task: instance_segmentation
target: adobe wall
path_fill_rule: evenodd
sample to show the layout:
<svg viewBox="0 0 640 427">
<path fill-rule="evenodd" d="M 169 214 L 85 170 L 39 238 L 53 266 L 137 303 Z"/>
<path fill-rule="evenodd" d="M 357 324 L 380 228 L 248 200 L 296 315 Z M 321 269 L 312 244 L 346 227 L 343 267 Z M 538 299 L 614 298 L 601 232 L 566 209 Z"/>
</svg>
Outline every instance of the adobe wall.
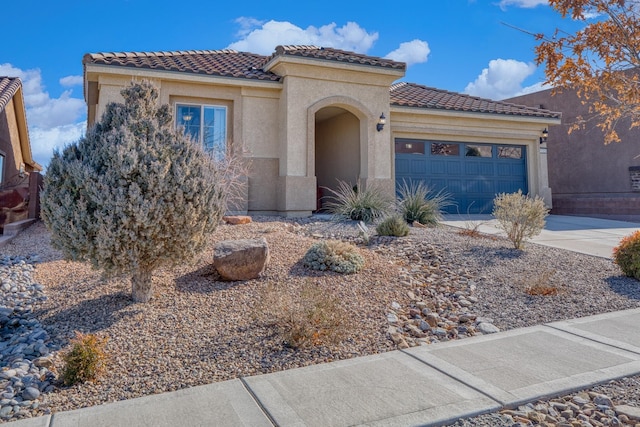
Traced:
<svg viewBox="0 0 640 427">
<path fill-rule="evenodd" d="M 552 95 L 551 89 L 505 100 L 504 101 L 562 112 L 562 125 L 549 128 L 548 151 L 549 182 L 553 193 L 553 214 L 587 215 L 615 219 L 640 220 L 640 186 L 631 184 L 633 168 L 640 167 L 640 129 L 629 129 L 628 123 L 622 123 L 616 128 L 622 142 L 605 145 L 603 134 L 597 126 L 597 120 L 590 115 L 588 109 L 575 94 L 568 92 Z M 585 128 L 569 132 L 570 126 L 578 121 L 580 115 L 586 119 Z"/>
</svg>

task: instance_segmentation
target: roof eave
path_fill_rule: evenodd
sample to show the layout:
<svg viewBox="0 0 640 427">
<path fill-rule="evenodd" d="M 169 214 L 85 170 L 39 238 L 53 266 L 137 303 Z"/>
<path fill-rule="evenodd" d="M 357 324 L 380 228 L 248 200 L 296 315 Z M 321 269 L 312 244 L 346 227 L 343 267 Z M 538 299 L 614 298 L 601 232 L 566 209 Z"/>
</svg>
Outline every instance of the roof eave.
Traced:
<svg viewBox="0 0 640 427">
<path fill-rule="evenodd" d="M 391 112 L 398 112 L 419 113 L 437 115 L 458 115 L 466 118 L 474 116 L 481 118 L 485 118 L 489 116 L 496 119 L 501 119 L 511 121 L 521 121 L 534 123 L 534 122 L 552 125 L 561 125 L 561 117 L 546 117 L 525 115 L 511 114 L 495 112 L 490 112 L 468 111 L 430 107 L 425 107 L 403 106 L 395 104 L 391 104 L 390 109 Z"/>
<path fill-rule="evenodd" d="M 86 87 L 87 81 L 87 74 L 92 73 L 102 74 L 100 73 L 128 76 L 134 75 L 139 76 L 148 76 L 158 78 L 165 76 L 170 77 L 171 80 L 175 80 L 199 82 L 204 82 L 219 81 L 232 86 L 251 86 L 255 87 L 276 86 L 282 86 L 282 82 L 278 80 L 255 79 L 244 77 L 221 76 L 208 74 L 192 73 L 181 71 L 175 71 L 155 69 L 140 67 L 130 67 L 118 65 L 96 64 L 85 64 L 85 74 L 84 78 Z M 135 74 L 130 71 L 135 69 Z"/>
</svg>

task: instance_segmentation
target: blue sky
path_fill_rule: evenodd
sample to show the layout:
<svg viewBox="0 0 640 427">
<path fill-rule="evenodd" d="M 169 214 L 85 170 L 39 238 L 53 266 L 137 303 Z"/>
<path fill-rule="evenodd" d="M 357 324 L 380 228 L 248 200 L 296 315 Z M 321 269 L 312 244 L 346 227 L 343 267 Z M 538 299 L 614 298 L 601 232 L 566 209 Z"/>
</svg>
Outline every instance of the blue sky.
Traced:
<svg viewBox="0 0 640 427">
<path fill-rule="evenodd" d="M 182 50 L 231 48 L 268 55 L 279 44 L 310 44 L 333 47 L 408 62 L 408 71 L 404 80 L 452 91 L 496 99 L 501 99 L 540 89 L 544 78 L 542 70 L 534 65 L 534 38 L 512 27 L 517 27 L 532 32 L 550 34 L 558 27 L 568 32 L 575 31 L 581 23 L 562 18 L 547 5 L 546 0 L 429 0 L 396 2 L 332 0 L 291 2 L 190 0 L 186 1 L 138 0 L 63 0 L 56 1 L 24 0 L 3 23 L 4 35 L 9 35 L 0 52 L 0 75 L 19 76 L 23 81 L 32 148 L 35 159 L 46 166 L 54 148 L 63 146 L 80 138 L 85 129 L 86 111 L 82 88 L 82 56 L 90 52 Z"/>
</svg>

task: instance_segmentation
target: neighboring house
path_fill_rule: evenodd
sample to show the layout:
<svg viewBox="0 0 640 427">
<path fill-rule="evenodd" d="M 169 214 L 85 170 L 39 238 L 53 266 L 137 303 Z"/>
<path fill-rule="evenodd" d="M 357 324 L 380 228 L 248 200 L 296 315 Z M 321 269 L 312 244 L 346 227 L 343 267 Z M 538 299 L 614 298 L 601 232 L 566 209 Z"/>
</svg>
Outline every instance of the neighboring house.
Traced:
<svg viewBox="0 0 640 427">
<path fill-rule="evenodd" d="M 553 191 L 553 213 L 573 215 L 590 216 L 613 219 L 640 221 L 640 128 L 629 129 L 628 121 L 619 123 L 616 129 L 622 142 L 605 145 L 603 132 L 597 127 L 597 120 L 589 111 L 589 104 L 585 103 L 572 91 L 565 91 L 554 94 L 550 89 L 510 99 L 508 101 L 562 112 L 563 124 L 549 129 L 548 146 L 548 162 L 550 187 Z M 577 121 L 579 116 L 586 120 L 584 128 L 569 132 L 569 128 Z"/>
<path fill-rule="evenodd" d="M 32 159 L 22 88 L 22 84 L 19 78 L 0 77 L 0 231 L 8 224 L 31 218 L 37 218 L 39 214 L 39 206 L 38 191 L 41 177 L 38 172 L 42 170 L 41 166 Z"/>
<path fill-rule="evenodd" d="M 109 102 L 123 102 L 119 91 L 134 79 L 151 79 L 159 88 L 161 102 L 172 106 L 177 126 L 182 126 L 209 149 L 240 153 L 249 158 L 251 166 L 243 202 L 236 210 L 255 214 L 308 215 L 321 207 L 328 188 L 336 188 L 339 180 L 364 187 L 375 186 L 393 193 L 395 184 L 403 179 L 422 179 L 434 189 L 448 191 L 457 204 L 451 211 L 491 213 L 491 201 L 496 193 L 521 190 L 544 197 L 550 205 L 551 197 L 547 177 L 545 154 L 540 150 L 539 137 L 544 128 L 560 123 L 560 113 L 457 94 L 410 83 L 393 83 L 405 76 L 405 63 L 328 48 L 309 46 L 278 46 L 270 56 L 227 50 L 158 52 L 98 53 L 84 55 L 84 77 L 89 126 L 99 120 Z"/>
</svg>

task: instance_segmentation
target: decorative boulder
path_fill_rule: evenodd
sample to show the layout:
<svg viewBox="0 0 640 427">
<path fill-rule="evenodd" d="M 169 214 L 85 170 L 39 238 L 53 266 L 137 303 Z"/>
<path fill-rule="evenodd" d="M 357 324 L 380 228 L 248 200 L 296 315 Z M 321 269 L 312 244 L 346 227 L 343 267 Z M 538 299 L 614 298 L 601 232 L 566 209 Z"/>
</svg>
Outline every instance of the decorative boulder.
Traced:
<svg viewBox="0 0 640 427">
<path fill-rule="evenodd" d="M 243 280 L 248 280 L 256 278 L 263 272 L 270 257 L 269 249 L 265 238 L 255 239 L 229 240 L 218 242 L 215 246 L 213 264 L 220 275 L 224 280 L 230 280 L 234 281 Z"/>
<path fill-rule="evenodd" d="M 222 219 L 227 223 L 233 225 L 243 224 L 247 224 L 252 222 L 251 216 L 235 215 L 233 216 L 224 216 Z"/>
</svg>

